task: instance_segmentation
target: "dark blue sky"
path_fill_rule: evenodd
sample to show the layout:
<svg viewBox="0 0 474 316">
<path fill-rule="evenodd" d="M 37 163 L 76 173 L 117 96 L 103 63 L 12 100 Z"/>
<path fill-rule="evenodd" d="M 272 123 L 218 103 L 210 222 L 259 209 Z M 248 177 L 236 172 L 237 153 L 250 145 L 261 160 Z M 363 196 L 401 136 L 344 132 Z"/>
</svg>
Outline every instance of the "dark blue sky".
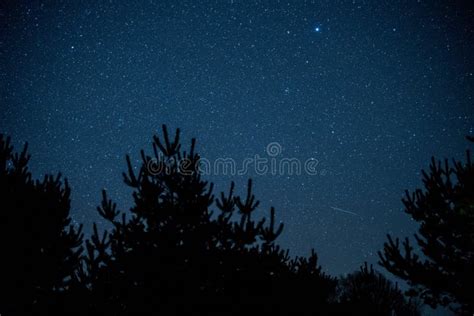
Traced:
<svg viewBox="0 0 474 316">
<path fill-rule="evenodd" d="M 325 270 L 335 274 L 350 272 L 367 260 L 374 263 L 388 232 L 402 237 L 413 233 L 415 226 L 403 212 L 400 200 L 405 190 L 421 186 L 420 170 L 428 165 L 431 156 L 461 158 L 468 145 L 463 136 L 474 133 L 473 102 L 474 42 L 473 11 L 465 5 L 446 5 L 439 1 L 230 1 L 58 1 L 48 4 L 37 1 L 3 4 L 0 10 L 0 131 L 12 136 L 17 146 L 29 140 L 34 176 L 60 171 L 68 178 L 73 190 L 73 215 L 76 221 L 89 224 L 99 219 L 95 210 L 103 187 L 124 208 L 130 204 L 130 192 L 122 182 L 121 172 L 125 170 L 124 154 L 129 153 L 138 160 L 141 147 L 150 150 L 152 137 L 164 122 L 171 128 L 181 127 L 185 145 L 193 137 L 197 138 L 199 152 L 207 159 L 232 158 L 239 163 L 254 155 L 266 156 L 266 146 L 272 142 L 280 143 L 282 151 L 277 158 L 317 159 L 319 173 L 315 175 L 257 175 L 252 173 L 242 176 L 211 175 L 218 191 L 227 189 L 231 179 L 235 180 L 243 193 L 247 178 L 252 177 L 264 210 L 273 205 L 286 226 L 280 241 L 294 254 L 305 255 L 315 247 Z"/>
</svg>

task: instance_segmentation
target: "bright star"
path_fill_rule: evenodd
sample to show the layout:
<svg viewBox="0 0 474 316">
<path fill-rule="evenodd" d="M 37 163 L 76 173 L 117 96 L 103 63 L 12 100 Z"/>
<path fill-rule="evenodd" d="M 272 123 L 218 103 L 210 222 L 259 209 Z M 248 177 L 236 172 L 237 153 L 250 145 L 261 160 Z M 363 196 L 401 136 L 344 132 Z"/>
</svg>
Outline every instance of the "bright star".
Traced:
<svg viewBox="0 0 474 316">
<path fill-rule="evenodd" d="M 319 26 L 318 26 L 314 28 L 315 33 L 316 32 L 320 32 L 321 30 Z"/>
</svg>

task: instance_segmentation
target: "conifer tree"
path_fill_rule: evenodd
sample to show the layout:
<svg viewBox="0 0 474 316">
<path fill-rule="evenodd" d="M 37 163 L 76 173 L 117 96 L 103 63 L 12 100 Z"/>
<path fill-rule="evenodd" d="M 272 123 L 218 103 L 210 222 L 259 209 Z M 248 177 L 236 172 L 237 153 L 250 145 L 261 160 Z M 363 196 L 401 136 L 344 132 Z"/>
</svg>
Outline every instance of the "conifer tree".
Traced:
<svg viewBox="0 0 474 316">
<path fill-rule="evenodd" d="M 428 172 L 423 171 L 423 178 L 424 190 L 418 189 L 412 193 L 407 192 L 403 201 L 406 213 L 419 223 L 419 233 L 414 235 L 422 254 L 417 253 L 407 237 L 400 245 L 399 239 L 394 239 L 389 235 L 382 252 L 379 252 L 380 262 L 388 271 L 405 280 L 411 285 L 410 295 L 419 296 L 426 303 L 434 307 L 438 305 L 450 306 L 461 314 L 472 315 L 474 309 L 474 166 L 468 150 L 466 163 L 454 160 L 450 165 L 447 159 L 442 163 L 432 158 Z M 468 140 L 473 141 L 473 137 Z"/>
<path fill-rule="evenodd" d="M 405 316 L 417 316 L 421 315 L 420 308 L 421 305 L 418 300 L 411 298 L 406 298 L 400 288 L 382 275 L 374 270 L 372 265 L 365 264 L 359 270 L 340 279 L 338 283 L 338 294 L 339 310 L 340 314 L 367 315 L 385 315 L 390 316 L 394 315 Z"/>
<path fill-rule="evenodd" d="M 199 169 L 199 155 L 195 153 L 195 142 L 193 138 L 189 152 L 181 150 L 178 129 L 173 140 L 169 137 L 167 129 L 163 125 L 163 138 L 154 137 L 152 157 L 141 152 L 142 164 L 137 170 L 132 166 L 131 159 L 127 156 L 128 173 L 124 173 L 124 181 L 133 191 L 134 206 L 128 212 L 120 211 L 104 190 L 102 203 L 97 212 L 113 226 L 111 230 L 100 233 L 95 225 L 93 237 L 87 241 L 87 252 L 84 275 L 90 294 L 89 312 L 106 312 L 116 315 L 129 313 L 215 315 L 255 312 L 266 314 L 289 314 L 293 311 L 302 314 L 312 314 L 324 311 L 336 283 L 322 272 L 314 252 L 310 258 L 292 258 L 274 242 L 282 231 L 284 225 L 275 223 L 275 210 L 271 208 L 270 219 L 256 219 L 255 212 L 259 204 L 252 191 L 252 181 L 249 180 L 245 198 L 235 195 L 235 186 L 232 182 L 227 193 L 222 192 L 216 200 L 213 194 L 213 186 L 202 178 Z"/>
<path fill-rule="evenodd" d="M 66 180 L 62 181 L 60 173 L 56 176 L 46 175 L 43 180 L 33 180 L 28 168 L 29 156 L 26 143 L 21 153 L 14 153 L 10 139 L 0 134 L 0 202 L 2 206 L 0 212 L 0 247 L 2 254 L 0 273 L 0 281 L 2 292 L 0 299 L 0 312 L 6 315 L 51 314 L 63 309 L 62 305 L 65 301 L 65 296 L 75 278 L 75 272 L 80 263 L 82 237 L 81 227 L 76 228 L 71 225 L 70 210 L 70 189 Z"/>
</svg>

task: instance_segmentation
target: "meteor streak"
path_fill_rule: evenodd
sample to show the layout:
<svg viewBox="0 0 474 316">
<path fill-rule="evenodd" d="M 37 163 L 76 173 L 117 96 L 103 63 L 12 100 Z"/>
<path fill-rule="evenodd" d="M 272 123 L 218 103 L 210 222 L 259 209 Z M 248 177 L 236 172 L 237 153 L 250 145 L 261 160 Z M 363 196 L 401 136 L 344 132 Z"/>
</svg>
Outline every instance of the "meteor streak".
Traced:
<svg viewBox="0 0 474 316">
<path fill-rule="evenodd" d="M 356 216 L 360 216 L 360 215 L 351 211 L 348 211 L 337 207 L 331 206 L 330 208 L 337 211 L 349 214 Z"/>
</svg>

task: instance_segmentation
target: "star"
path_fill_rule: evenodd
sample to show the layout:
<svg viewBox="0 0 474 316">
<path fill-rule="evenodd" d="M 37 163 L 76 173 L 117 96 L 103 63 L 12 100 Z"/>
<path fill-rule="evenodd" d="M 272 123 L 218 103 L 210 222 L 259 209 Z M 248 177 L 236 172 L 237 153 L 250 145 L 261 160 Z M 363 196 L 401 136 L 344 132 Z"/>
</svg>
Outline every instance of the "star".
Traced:
<svg viewBox="0 0 474 316">
<path fill-rule="evenodd" d="M 15 33 L 1 40 L 7 59 L 17 61 L 0 75 L 0 132 L 9 134 L 15 142 L 29 141 L 33 158 L 31 167 L 38 175 L 62 170 L 74 186 L 72 196 L 76 221 L 90 227 L 101 218 L 94 209 L 104 186 L 128 203 L 129 191 L 120 179 L 127 153 L 141 161 L 139 149 L 151 154 L 150 138 L 156 133 L 161 137 L 160 124 L 183 129 L 182 146 L 188 148 L 192 136 L 197 138 L 196 151 L 209 157 L 228 157 L 243 162 L 261 152 L 261 147 L 275 140 L 289 147 L 304 161 L 311 155 L 319 160 L 317 175 L 288 175 L 280 180 L 269 172 L 267 176 L 247 175 L 255 179 L 256 196 L 263 204 L 276 207 L 276 217 L 294 228 L 283 233 L 288 243 L 296 245 L 289 251 L 303 255 L 314 246 L 322 255 L 322 267 L 337 275 L 355 270 L 365 260 L 361 254 L 379 250 L 381 241 L 367 237 L 391 231 L 400 236 L 411 220 L 404 214 L 397 196 L 407 188 L 418 188 L 419 176 L 410 172 L 428 166 L 431 155 L 446 157 L 465 151 L 464 134 L 474 135 L 471 84 L 474 74 L 473 64 L 462 53 L 474 50 L 474 42 L 469 37 L 473 28 L 462 21 L 470 18 L 469 13 L 451 6 L 438 16 L 439 6 L 427 1 L 423 6 L 424 14 L 413 16 L 404 13 L 420 10 L 415 0 L 399 6 L 389 0 L 357 2 L 353 12 L 343 1 L 286 1 L 282 7 L 276 1 L 249 3 L 238 0 L 227 0 L 193 6 L 190 0 L 157 5 L 141 3 L 127 14 L 127 25 L 121 16 L 122 1 L 92 5 L 54 2 L 45 12 L 28 3 L 5 13 L 2 31 Z M 364 216 L 360 224 L 368 233 L 360 234 L 342 227 L 358 217 L 328 207 L 332 205 Z M 206 171 L 218 190 L 227 188 L 233 177 Z M 22 20 L 20 29 L 16 20 L 24 10 L 55 21 L 38 26 L 34 17 Z M 366 201 L 380 194 L 381 204 L 366 206 Z M 440 25 L 457 20 L 440 37 Z M 317 217 L 308 216 L 316 205 L 324 206 Z M 290 155 L 279 160 L 291 169 L 293 163 Z M 240 174 L 241 185 L 236 187 L 244 190 L 247 176 Z M 49 54 L 54 54 L 54 63 L 44 63 Z M 28 79 L 27 83 L 17 80 L 18 72 Z M 406 89 L 407 79 L 413 80 L 413 89 Z M 371 226 L 367 224 L 373 214 L 378 214 Z M 181 34 L 186 40 L 169 40 Z M 230 145 L 234 136 L 241 143 Z M 434 67 L 434 59 L 444 61 Z M 453 50 L 460 59 L 450 57 Z M 106 12 L 108 19 L 99 18 Z M 434 109 L 425 104 L 437 104 Z"/>
</svg>

